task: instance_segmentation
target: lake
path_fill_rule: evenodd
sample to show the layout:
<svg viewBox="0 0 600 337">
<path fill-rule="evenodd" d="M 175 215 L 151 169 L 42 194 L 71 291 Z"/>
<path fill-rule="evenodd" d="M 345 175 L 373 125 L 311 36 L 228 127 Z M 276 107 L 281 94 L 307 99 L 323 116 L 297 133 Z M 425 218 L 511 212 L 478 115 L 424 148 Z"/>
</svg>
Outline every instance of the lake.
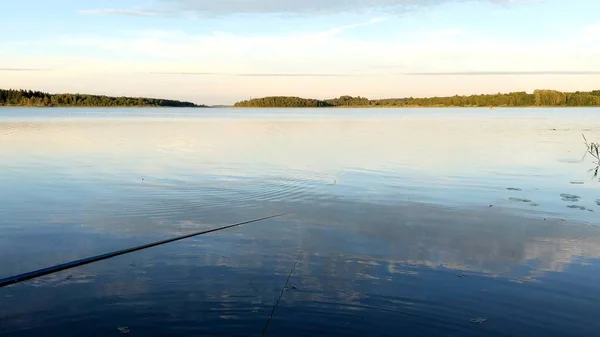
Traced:
<svg viewBox="0 0 600 337">
<path fill-rule="evenodd" d="M 600 185 L 591 156 L 586 157 L 582 133 L 591 141 L 600 141 L 600 109 L 73 109 L 38 109 L 4 108 L 0 110 L 0 278 L 98 254 L 277 213 L 283 216 L 173 243 L 0 288 L 0 336 L 110 336 L 128 332 L 132 336 L 588 336 L 596 334 L 600 326 L 597 315 L 600 310 Z"/>
</svg>

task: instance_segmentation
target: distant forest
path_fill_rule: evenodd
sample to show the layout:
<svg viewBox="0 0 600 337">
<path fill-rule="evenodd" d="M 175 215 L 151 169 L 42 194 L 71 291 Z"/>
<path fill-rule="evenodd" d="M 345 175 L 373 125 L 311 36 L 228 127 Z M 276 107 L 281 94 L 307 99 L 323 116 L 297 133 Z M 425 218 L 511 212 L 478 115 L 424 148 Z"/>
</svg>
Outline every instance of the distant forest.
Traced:
<svg viewBox="0 0 600 337">
<path fill-rule="evenodd" d="M 588 92 L 562 92 L 554 90 L 536 90 L 531 94 L 524 92 L 519 92 L 463 96 L 416 98 L 411 97 L 407 98 L 383 99 L 372 100 L 362 97 L 343 96 L 333 99 L 321 100 L 282 96 L 267 97 L 247 100 L 236 103 L 234 107 L 536 107 L 581 107 L 600 106 L 600 89 Z"/>
<path fill-rule="evenodd" d="M 199 105 L 189 102 L 184 102 L 175 100 L 157 99 L 153 98 L 115 97 L 95 95 L 79 94 L 51 94 L 38 91 L 24 90 L 4 90 L 0 89 L 0 106 L 16 106 L 39 107 L 206 107 L 203 105 Z"/>
</svg>

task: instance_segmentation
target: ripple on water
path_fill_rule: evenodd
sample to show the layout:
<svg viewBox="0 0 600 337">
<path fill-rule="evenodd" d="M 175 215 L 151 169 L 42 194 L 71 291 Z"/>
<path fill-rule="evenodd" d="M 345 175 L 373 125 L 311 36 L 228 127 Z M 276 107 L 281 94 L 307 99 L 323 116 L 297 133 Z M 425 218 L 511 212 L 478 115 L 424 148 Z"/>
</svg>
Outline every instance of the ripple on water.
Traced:
<svg viewBox="0 0 600 337">
<path fill-rule="evenodd" d="M 502 126 L 486 133 L 499 148 L 492 162 L 478 155 L 490 152 L 485 146 L 471 146 L 473 137 L 462 130 L 482 131 L 479 118 L 464 130 L 462 120 L 450 128 L 437 117 L 415 130 L 410 120 L 378 125 L 328 123 L 328 131 L 310 124 L 273 123 L 255 124 L 200 122 L 193 125 L 183 117 L 176 124 L 135 121 L 54 126 L 0 142 L 10 154 L 18 147 L 24 154 L 1 158 L 14 168 L 0 179 L 0 186 L 11 178 L 14 193 L 6 193 L 0 223 L 29 223 L 32 212 L 62 221 L 36 221 L 30 230 L 51 244 L 43 230 L 75 231 L 82 222 L 81 236 L 149 242 L 156 236 L 163 237 L 225 223 L 231 218 L 245 218 L 249 209 L 284 208 L 295 214 L 286 226 L 268 226 L 268 231 L 252 229 L 178 242 L 37 281 L 46 288 L 33 289 L 49 309 L 45 312 L 18 296 L 30 290 L 26 287 L 11 288 L 16 298 L 2 297 L 0 335 L 10 323 L 15 334 L 72 336 L 84 326 L 102 335 L 118 334 L 115 327 L 129 325 L 134 335 L 233 335 L 259 333 L 288 276 L 292 276 L 277 309 L 269 335 L 454 335 L 497 334 L 516 335 L 534 331 L 541 335 L 590 335 L 598 305 L 592 296 L 598 288 L 598 240 L 578 241 L 580 237 L 593 237 L 598 231 L 555 221 L 543 209 L 533 213 L 549 217 L 544 223 L 513 217 L 502 218 L 502 210 L 479 213 L 444 204 L 448 198 L 475 204 L 500 199 L 518 209 L 542 205 L 555 208 L 557 216 L 594 217 L 575 201 L 593 201 L 589 193 L 594 186 L 583 176 L 588 167 L 553 163 L 574 136 L 562 132 L 544 136 L 528 128 Z M 433 126 L 451 133 L 436 138 L 454 140 L 440 144 L 436 139 L 415 148 L 414 135 L 429 134 Z M 438 208 L 398 208 L 398 203 L 424 198 L 443 205 Z M 21 240 L 22 225 L 0 241 L 0 255 Z M 291 275 L 293 260 L 289 251 L 303 249 L 306 258 Z M 22 316 L 11 316 L 9 300 L 29 307 Z M 426 153 L 430 145 L 443 147 L 439 157 Z M 79 241 L 81 248 L 95 249 L 92 239 Z M 548 109 L 538 115 L 546 130 Z M 512 124 L 517 116 L 507 116 L 508 110 L 499 114 Z M 245 132 L 231 138 L 234 124 Z M 560 195 L 563 189 L 584 196 Z M 356 262 L 348 262 L 347 254 L 356 254 Z M 107 333 L 99 331 L 103 324 L 111 326 Z M 17 207 L 31 212 L 7 212 Z M 325 133 L 331 140 L 317 141 Z M 563 169 L 574 171 L 567 179 Z M 587 182 L 577 186 L 577 178 Z M 262 119 L 279 117 L 267 114 Z M 34 332 L 27 324 L 38 326 Z M 85 286 L 72 283 L 92 282 Z"/>
<path fill-rule="evenodd" d="M 82 284 L 91 283 L 95 282 L 97 276 L 92 273 L 88 273 L 84 272 L 74 271 L 70 273 L 66 271 L 65 272 L 61 272 L 34 279 L 28 282 L 32 287 L 55 287 L 66 286 L 76 284 Z"/>
<path fill-rule="evenodd" d="M 129 272 L 136 280 L 149 283 L 162 284 L 184 284 L 193 282 L 199 278 L 205 279 L 210 276 L 202 273 L 203 267 L 213 266 L 220 266 L 228 264 L 229 258 L 223 255 L 206 252 L 195 251 L 183 251 L 164 254 L 148 259 L 140 263 L 136 263 L 130 264 Z"/>
<path fill-rule="evenodd" d="M 111 216 L 170 218 L 183 214 L 195 213 L 206 210 L 224 207 L 249 207 L 257 202 L 274 201 L 286 201 L 291 202 L 307 200 L 327 187 L 322 181 L 315 181 L 277 176 L 263 179 L 224 181 L 208 181 L 204 183 L 191 182 L 183 180 L 171 180 L 167 182 L 153 182 L 151 178 L 143 182 L 125 186 L 126 190 L 124 194 L 136 198 L 136 202 L 113 207 L 109 204 L 115 201 L 110 198 L 106 198 L 106 206 L 101 210 L 112 209 Z M 161 203 L 156 203 L 151 199 L 160 199 Z"/>
</svg>

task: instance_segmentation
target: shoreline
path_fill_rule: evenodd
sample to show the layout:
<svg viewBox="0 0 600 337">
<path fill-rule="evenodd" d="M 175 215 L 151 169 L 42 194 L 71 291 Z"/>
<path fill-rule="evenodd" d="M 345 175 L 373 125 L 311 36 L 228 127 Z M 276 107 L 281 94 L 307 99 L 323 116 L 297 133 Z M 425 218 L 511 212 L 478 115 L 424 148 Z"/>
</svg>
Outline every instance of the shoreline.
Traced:
<svg viewBox="0 0 600 337">
<path fill-rule="evenodd" d="M 330 107 L 230 107 L 234 109 L 320 109 L 390 109 L 485 109 L 490 110 L 505 109 L 521 109 L 544 108 L 594 108 L 598 109 L 600 106 L 508 106 L 494 107 L 491 109 L 489 107 L 475 106 L 334 106 Z"/>
<path fill-rule="evenodd" d="M 172 106 L 174 107 L 166 106 L 0 106 L 0 109 L 6 108 L 10 108 L 14 109 L 17 108 L 40 109 L 69 109 L 73 108 L 86 109 L 102 108 L 119 109 L 198 109 L 215 108 L 210 106 L 188 107 L 180 107 Z"/>
<path fill-rule="evenodd" d="M 600 106 L 505 106 L 489 108 L 490 107 L 472 106 L 344 106 L 322 107 L 245 107 L 223 106 L 215 107 L 211 106 L 195 107 L 180 107 L 158 106 L 141 106 L 137 107 L 119 106 L 54 106 L 50 107 L 46 106 L 0 106 L 0 109 L 97 109 L 101 108 L 106 109 L 201 109 L 237 109 L 242 110 L 265 109 L 273 110 L 274 109 L 288 109 L 317 110 L 340 109 L 482 109 L 489 110 L 512 109 L 567 109 L 571 108 L 582 109 L 600 109 Z"/>
</svg>

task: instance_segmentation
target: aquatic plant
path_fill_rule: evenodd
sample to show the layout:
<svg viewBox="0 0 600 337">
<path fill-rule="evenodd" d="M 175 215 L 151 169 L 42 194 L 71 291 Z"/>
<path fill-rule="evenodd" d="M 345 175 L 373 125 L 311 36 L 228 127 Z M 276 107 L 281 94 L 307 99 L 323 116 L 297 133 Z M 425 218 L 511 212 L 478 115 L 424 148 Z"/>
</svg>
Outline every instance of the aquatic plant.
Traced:
<svg viewBox="0 0 600 337">
<path fill-rule="evenodd" d="M 589 171 L 592 175 L 593 178 L 597 178 L 600 172 L 599 173 L 600 167 L 600 165 L 597 165 L 597 166 L 589 170 Z"/>
<path fill-rule="evenodd" d="M 586 155 L 589 154 L 593 156 L 595 158 L 597 162 L 596 163 L 600 164 L 600 143 L 590 142 L 587 141 L 586 136 L 582 134 L 587 150 Z"/>
<path fill-rule="evenodd" d="M 586 147 L 586 152 L 584 156 L 584 158 L 589 154 L 595 158 L 595 167 L 589 170 L 593 178 L 598 178 L 600 169 L 600 143 L 590 142 L 587 141 L 586 137 L 582 134 Z"/>
</svg>

